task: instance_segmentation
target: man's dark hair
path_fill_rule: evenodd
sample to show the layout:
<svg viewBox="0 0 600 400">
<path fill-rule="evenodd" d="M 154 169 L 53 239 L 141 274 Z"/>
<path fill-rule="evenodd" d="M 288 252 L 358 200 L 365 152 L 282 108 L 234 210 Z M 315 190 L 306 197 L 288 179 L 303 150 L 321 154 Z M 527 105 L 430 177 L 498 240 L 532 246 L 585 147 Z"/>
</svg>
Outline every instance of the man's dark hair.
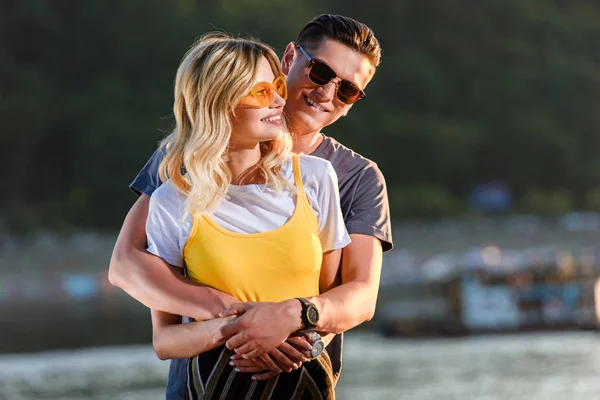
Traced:
<svg viewBox="0 0 600 400">
<path fill-rule="evenodd" d="M 297 44 L 307 48 L 316 49 L 323 39 L 328 38 L 337 41 L 366 56 L 372 63 L 375 67 L 379 65 L 381 58 L 382 49 L 372 30 L 368 26 L 349 17 L 338 15 L 324 14 L 314 18 L 305 25 L 300 32 L 296 40 Z"/>
</svg>

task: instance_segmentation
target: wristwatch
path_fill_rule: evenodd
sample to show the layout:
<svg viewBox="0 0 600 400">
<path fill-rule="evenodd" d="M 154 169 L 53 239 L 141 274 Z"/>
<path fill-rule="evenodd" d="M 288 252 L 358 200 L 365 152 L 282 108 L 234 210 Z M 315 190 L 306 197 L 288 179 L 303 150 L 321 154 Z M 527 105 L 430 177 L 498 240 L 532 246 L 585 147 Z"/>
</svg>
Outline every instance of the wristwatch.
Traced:
<svg viewBox="0 0 600 400">
<path fill-rule="evenodd" d="M 325 348 L 325 344 L 318 332 L 312 331 L 301 332 L 307 337 L 308 337 L 311 342 L 312 348 L 310 351 L 311 357 L 313 359 L 318 357 L 322 353 Z"/>
<path fill-rule="evenodd" d="M 304 298 L 297 298 L 300 302 L 302 306 L 301 317 L 304 325 L 304 329 L 312 329 L 316 328 L 319 318 L 319 313 L 315 305 L 311 302 Z"/>
</svg>

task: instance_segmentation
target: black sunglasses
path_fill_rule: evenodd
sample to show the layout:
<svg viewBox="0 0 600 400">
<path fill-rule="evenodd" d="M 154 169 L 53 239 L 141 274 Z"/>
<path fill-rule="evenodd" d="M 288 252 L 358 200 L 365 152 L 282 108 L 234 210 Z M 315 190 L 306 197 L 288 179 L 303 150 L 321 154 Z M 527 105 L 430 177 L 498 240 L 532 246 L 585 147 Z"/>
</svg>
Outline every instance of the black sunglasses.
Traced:
<svg viewBox="0 0 600 400">
<path fill-rule="evenodd" d="M 321 61 L 313 59 L 310 56 L 299 44 L 297 47 L 304 55 L 310 63 L 309 72 L 308 76 L 311 82 L 321 86 L 325 85 L 337 77 L 336 73 L 326 64 Z M 343 80 L 336 84 L 336 95 L 339 100 L 348 105 L 352 104 L 357 101 L 366 97 L 365 93 L 357 86 L 353 83 L 345 80 Z"/>
</svg>

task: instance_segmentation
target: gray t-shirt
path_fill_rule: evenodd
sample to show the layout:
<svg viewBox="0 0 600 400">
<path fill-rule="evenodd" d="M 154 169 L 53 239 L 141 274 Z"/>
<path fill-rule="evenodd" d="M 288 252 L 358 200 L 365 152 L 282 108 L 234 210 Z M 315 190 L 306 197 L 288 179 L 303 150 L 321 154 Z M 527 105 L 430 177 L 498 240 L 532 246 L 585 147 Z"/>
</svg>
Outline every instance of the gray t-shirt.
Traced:
<svg viewBox="0 0 600 400">
<path fill-rule="evenodd" d="M 320 145 L 311 155 L 329 160 L 338 176 L 340 199 L 340 203 L 346 228 L 349 234 L 363 234 L 373 236 L 380 240 L 384 251 L 391 250 L 393 246 L 386 184 L 382 173 L 374 162 L 349 149 L 332 138 L 325 136 L 323 141 Z"/>
<path fill-rule="evenodd" d="M 373 236 L 380 240 L 384 251 L 391 250 L 393 245 L 386 185 L 383 175 L 375 163 L 341 144 L 332 138 L 324 136 L 324 140 L 311 155 L 325 159 L 330 161 L 338 177 L 341 207 L 345 224 L 349 234 L 363 234 Z M 150 196 L 161 184 L 158 174 L 158 167 L 164 155 L 161 149 L 158 148 L 134 180 L 130 185 L 130 189 L 139 195 L 143 193 Z"/>
<path fill-rule="evenodd" d="M 393 248 L 386 184 L 383 175 L 375 163 L 346 147 L 330 137 L 324 136 L 324 140 L 311 155 L 325 159 L 330 161 L 338 177 L 340 201 L 344 221 L 348 234 L 363 234 L 373 236 L 380 240 L 384 252 Z M 150 196 L 161 184 L 158 174 L 158 167 L 164 155 L 160 148 L 152 156 L 131 184 L 129 188 L 139 195 L 143 193 Z M 170 369 L 167 391 L 168 398 L 182 398 L 185 385 L 185 360 L 173 360 Z M 342 357 L 342 345 L 343 335 L 337 335 L 327 348 L 332 362 L 334 374 L 338 375 L 341 369 Z"/>
</svg>

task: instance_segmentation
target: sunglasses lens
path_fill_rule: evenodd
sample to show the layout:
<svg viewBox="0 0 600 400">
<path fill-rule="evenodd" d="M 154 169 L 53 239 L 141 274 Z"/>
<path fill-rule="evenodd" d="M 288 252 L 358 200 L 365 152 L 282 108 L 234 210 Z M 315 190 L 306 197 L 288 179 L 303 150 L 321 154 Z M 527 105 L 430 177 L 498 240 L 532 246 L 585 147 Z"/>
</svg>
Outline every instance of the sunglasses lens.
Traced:
<svg viewBox="0 0 600 400">
<path fill-rule="evenodd" d="M 274 80 L 273 83 L 261 82 L 253 86 L 249 94 L 240 101 L 240 105 L 244 105 L 252 107 L 262 108 L 270 106 L 274 100 L 274 95 L 276 93 L 285 100 L 287 99 L 287 84 L 284 76 L 280 76 Z"/>
<path fill-rule="evenodd" d="M 328 65 L 313 59 L 309 75 L 309 79 L 314 83 L 318 85 L 325 85 L 331 81 L 331 80 L 337 78 L 335 73 Z M 342 81 L 337 90 L 337 96 L 344 104 L 352 104 L 361 98 L 361 92 L 359 88 L 350 82 Z"/>
<path fill-rule="evenodd" d="M 272 86 L 266 83 L 259 83 L 253 88 L 256 97 L 261 106 L 265 107 L 271 104 L 273 100 L 273 95 L 274 97 Z"/>
<path fill-rule="evenodd" d="M 287 86 L 285 78 L 286 77 L 280 76 L 273 83 L 275 90 L 279 96 L 285 100 L 287 99 Z"/>
<path fill-rule="evenodd" d="M 346 104 L 352 104 L 357 101 L 360 97 L 360 89 L 357 87 L 347 82 L 342 82 L 338 88 L 337 95 L 340 100 Z"/>
<path fill-rule="evenodd" d="M 325 64 L 315 60 L 311 68 L 309 73 L 309 77 L 311 81 L 318 85 L 324 85 L 328 83 L 337 76 L 335 73 L 330 67 Z"/>
</svg>

